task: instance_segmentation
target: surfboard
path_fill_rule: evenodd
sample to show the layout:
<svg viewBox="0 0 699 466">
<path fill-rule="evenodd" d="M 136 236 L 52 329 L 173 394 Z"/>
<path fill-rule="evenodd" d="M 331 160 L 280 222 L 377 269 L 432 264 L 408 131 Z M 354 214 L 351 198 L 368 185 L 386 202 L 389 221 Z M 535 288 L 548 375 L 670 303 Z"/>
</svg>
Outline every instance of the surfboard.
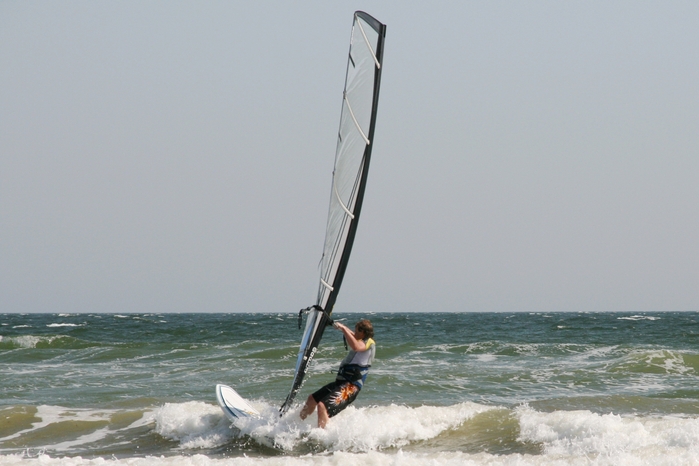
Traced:
<svg viewBox="0 0 699 466">
<path fill-rule="evenodd" d="M 216 396 L 219 404 L 226 417 L 235 425 L 238 420 L 245 419 L 262 419 L 262 415 L 231 387 L 219 383 L 216 387 Z M 259 434 L 252 435 L 248 431 L 247 433 L 253 440 L 268 447 L 283 451 L 283 448 L 277 445 L 274 436 L 266 434 Z"/>
<path fill-rule="evenodd" d="M 233 422 L 242 418 L 257 418 L 261 417 L 260 413 L 254 408 L 241 396 L 232 388 L 222 384 L 218 384 L 216 387 L 216 395 L 218 403 L 226 416 Z"/>
</svg>

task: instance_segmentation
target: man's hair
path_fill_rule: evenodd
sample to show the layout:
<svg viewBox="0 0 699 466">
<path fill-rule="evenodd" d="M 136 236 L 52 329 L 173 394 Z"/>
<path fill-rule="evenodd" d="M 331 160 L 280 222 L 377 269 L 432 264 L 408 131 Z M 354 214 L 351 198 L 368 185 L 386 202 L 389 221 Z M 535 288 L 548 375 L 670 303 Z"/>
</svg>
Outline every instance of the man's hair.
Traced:
<svg viewBox="0 0 699 466">
<path fill-rule="evenodd" d="M 363 332 L 363 333 L 366 338 L 373 338 L 374 334 L 374 331 L 372 323 L 368 320 L 367 319 L 363 319 L 358 322 L 357 321 L 356 328 L 357 330 Z"/>
</svg>

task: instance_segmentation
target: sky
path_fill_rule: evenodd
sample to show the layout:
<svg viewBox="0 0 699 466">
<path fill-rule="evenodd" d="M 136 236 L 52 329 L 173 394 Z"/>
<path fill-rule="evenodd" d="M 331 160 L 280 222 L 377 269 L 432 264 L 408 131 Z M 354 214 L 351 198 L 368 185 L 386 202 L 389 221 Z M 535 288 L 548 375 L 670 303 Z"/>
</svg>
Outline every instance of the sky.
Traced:
<svg viewBox="0 0 699 466">
<path fill-rule="evenodd" d="M 0 313 L 163 312 L 292 312 L 315 303 L 353 11 L 363 9 L 387 25 L 383 73 L 371 169 L 356 241 L 335 312 L 698 311 L 699 302 L 699 3 L 692 1 L 498 1 L 216 2 L 0 1 Z"/>
</svg>

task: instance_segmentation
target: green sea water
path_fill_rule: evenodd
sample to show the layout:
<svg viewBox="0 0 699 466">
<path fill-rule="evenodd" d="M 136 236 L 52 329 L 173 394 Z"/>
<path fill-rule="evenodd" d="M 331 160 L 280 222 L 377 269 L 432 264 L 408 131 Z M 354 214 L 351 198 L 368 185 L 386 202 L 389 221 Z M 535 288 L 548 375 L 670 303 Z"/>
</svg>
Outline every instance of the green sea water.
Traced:
<svg viewBox="0 0 699 466">
<path fill-rule="evenodd" d="M 0 314 L 0 464 L 103 464 L 107 462 L 134 464 L 285 464 L 346 464 L 367 461 L 379 464 L 466 464 L 699 464 L 699 313 L 580 313 L 420 313 L 334 314 L 348 323 L 367 317 L 374 323 L 378 354 L 365 386 L 354 405 L 333 419 L 325 431 L 315 428 L 315 419 L 300 421 L 297 406 L 280 420 L 277 412 L 290 388 L 300 337 L 296 314 Z M 346 353 L 340 333 L 328 328 L 297 402 L 333 378 L 339 362 Z M 214 388 L 220 382 L 234 387 L 263 413 L 263 419 L 231 426 L 216 404 Z"/>
</svg>

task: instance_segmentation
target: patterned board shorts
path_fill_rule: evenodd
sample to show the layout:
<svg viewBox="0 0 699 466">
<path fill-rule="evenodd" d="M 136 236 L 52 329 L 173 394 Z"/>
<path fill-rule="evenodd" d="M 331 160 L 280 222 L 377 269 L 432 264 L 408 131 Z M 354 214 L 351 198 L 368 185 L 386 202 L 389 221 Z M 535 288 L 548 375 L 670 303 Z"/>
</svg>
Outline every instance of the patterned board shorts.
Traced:
<svg viewBox="0 0 699 466">
<path fill-rule="evenodd" d="M 329 417 L 332 417 L 344 409 L 355 400 L 360 390 L 357 386 L 349 382 L 336 380 L 326 385 L 312 394 L 313 397 L 316 402 L 323 402 L 327 410 Z"/>
</svg>

